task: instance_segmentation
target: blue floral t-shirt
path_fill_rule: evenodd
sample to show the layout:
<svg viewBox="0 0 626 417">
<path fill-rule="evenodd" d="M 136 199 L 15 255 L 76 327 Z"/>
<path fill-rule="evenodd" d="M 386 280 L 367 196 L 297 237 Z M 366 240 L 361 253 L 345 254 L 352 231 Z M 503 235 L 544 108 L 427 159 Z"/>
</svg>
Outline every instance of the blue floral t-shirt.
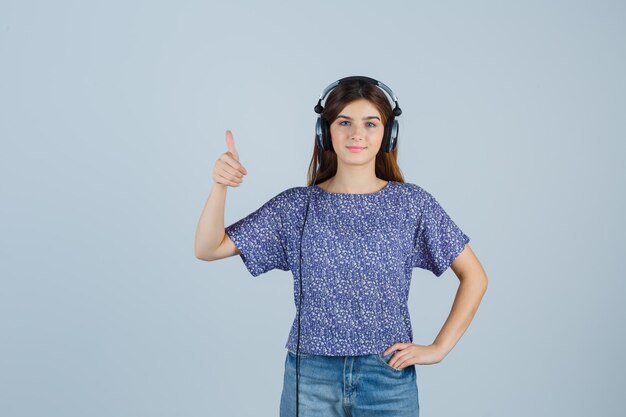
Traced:
<svg viewBox="0 0 626 417">
<path fill-rule="evenodd" d="M 419 186 L 411 183 L 389 181 L 382 189 L 373 193 L 360 194 L 330 193 L 316 185 L 293 187 L 279 193 L 255 211 L 227 227 L 225 231 L 238 248 L 244 265 L 254 277 L 276 268 L 292 272 L 296 313 L 285 347 L 295 352 L 297 347 L 298 313 L 300 294 L 299 274 L 300 262 L 300 238 L 308 198 L 311 198 L 302 240 L 302 310 L 300 320 L 300 352 L 317 355 L 340 356 L 380 353 L 396 342 L 413 343 L 413 335 L 407 302 L 413 267 L 430 270 L 437 277 L 441 276 L 471 239 L 454 222 L 431 194 Z"/>
</svg>

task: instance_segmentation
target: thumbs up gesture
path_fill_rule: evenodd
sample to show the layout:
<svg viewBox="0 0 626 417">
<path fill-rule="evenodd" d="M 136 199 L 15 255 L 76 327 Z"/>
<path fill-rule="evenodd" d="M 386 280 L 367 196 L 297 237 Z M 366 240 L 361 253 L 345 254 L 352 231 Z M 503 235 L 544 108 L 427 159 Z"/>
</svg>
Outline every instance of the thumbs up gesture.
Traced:
<svg viewBox="0 0 626 417">
<path fill-rule="evenodd" d="M 237 187 L 243 182 L 243 176 L 247 174 L 247 170 L 245 168 L 239 161 L 239 156 L 235 146 L 234 139 L 231 130 L 226 130 L 226 142 L 228 151 L 219 156 L 215 164 L 212 176 L 213 182 L 225 186 L 232 186 Z"/>
</svg>

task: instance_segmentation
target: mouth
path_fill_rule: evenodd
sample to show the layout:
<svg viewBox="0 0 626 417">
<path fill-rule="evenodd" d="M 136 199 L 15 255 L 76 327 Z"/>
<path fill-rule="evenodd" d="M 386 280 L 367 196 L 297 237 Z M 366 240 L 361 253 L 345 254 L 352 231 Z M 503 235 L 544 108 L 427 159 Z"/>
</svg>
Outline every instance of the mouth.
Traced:
<svg viewBox="0 0 626 417">
<path fill-rule="evenodd" d="M 364 149 L 366 149 L 366 147 L 352 146 L 347 146 L 347 147 L 351 152 L 356 153 L 360 152 Z"/>
</svg>

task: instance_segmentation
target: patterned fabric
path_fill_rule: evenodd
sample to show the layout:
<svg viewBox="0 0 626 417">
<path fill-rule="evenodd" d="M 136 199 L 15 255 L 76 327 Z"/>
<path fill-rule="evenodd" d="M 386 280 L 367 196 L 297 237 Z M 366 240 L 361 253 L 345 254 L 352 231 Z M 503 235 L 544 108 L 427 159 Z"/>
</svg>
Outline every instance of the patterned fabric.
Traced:
<svg viewBox="0 0 626 417">
<path fill-rule="evenodd" d="M 300 302 L 300 237 L 309 194 L 311 198 L 302 241 L 302 312 L 300 320 L 300 352 L 318 355 L 341 356 L 379 353 L 396 342 L 412 343 L 413 337 L 408 307 L 408 300 L 412 271 L 415 267 L 431 271 L 437 277 L 441 276 L 471 239 L 454 222 L 431 194 L 416 184 L 389 181 L 385 187 L 375 193 L 359 194 L 328 193 L 316 185 L 309 187 L 292 187 L 276 195 L 252 213 L 227 227 L 225 231 L 241 252 L 240 256 L 248 271 L 255 277 L 273 269 L 292 270 L 296 313 L 285 347 L 296 352 L 298 326 L 297 315 Z"/>
</svg>

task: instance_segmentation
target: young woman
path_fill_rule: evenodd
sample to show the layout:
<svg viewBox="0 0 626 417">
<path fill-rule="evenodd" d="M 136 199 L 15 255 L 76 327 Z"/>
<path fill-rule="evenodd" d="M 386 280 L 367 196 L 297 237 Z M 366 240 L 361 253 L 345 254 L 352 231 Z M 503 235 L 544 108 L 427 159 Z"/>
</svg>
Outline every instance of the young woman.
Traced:
<svg viewBox="0 0 626 417">
<path fill-rule="evenodd" d="M 292 187 L 274 196 L 253 213 L 224 228 L 224 206 L 227 187 L 239 187 L 247 172 L 240 162 L 231 132 L 225 133 L 229 150 L 217 160 L 213 173 L 213 188 L 200 218 L 196 234 L 196 258 L 215 260 L 239 254 L 248 271 L 255 277 L 272 269 L 290 270 L 293 274 L 296 315 L 288 338 L 280 412 L 281 417 L 338 416 L 420 416 L 415 365 L 439 364 L 456 344 L 471 322 L 487 287 L 487 275 L 468 244 L 470 239 L 454 222 L 430 193 L 418 185 L 404 182 L 397 160 L 398 117 L 401 113 L 396 97 L 387 86 L 369 77 L 354 76 L 341 79 L 325 88 L 315 109 L 319 114 L 313 155 L 310 166 L 307 186 Z M 431 345 L 414 344 L 407 302 L 412 270 L 416 267 L 428 270 L 439 278 L 450 266 L 460 282 L 450 315 Z M 385 92 L 396 102 L 393 110 Z M 323 108 L 320 102 L 329 95 Z"/>
</svg>

